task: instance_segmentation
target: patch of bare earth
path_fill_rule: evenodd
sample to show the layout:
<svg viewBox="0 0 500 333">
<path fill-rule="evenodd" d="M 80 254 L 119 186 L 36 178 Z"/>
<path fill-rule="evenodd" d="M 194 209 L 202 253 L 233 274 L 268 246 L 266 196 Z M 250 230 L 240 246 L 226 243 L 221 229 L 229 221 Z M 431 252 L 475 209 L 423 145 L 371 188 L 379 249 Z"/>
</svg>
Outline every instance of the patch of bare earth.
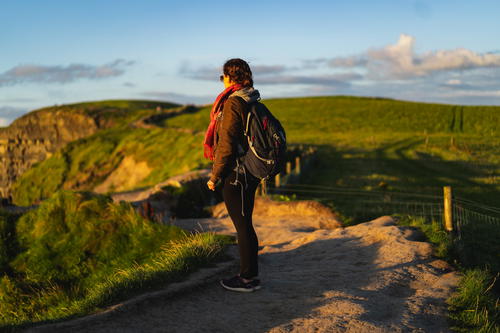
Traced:
<svg viewBox="0 0 500 333">
<path fill-rule="evenodd" d="M 104 193 L 111 190 L 116 191 L 123 191 L 132 188 L 150 174 L 152 170 L 145 161 L 141 161 L 137 162 L 133 157 L 125 156 L 119 166 L 106 178 L 104 182 L 95 187 L 94 191 L 98 193 Z"/>
<path fill-rule="evenodd" d="M 446 263 L 431 256 L 431 246 L 410 228 L 396 226 L 392 218 L 385 216 L 369 222 L 346 228 L 341 228 L 335 215 L 317 203 L 309 202 L 273 203 L 258 201 L 255 209 L 254 222 L 261 246 L 259 258 L 262 289 L 253 293 L 237 293 L 224 290 L 215 279 L 193 288 L 188 288 L 174 295 L 142 299 L 133 306 L 117 307 L 103 315 L 97 314 L 76 321 L 41 327 L 40 331 L 103 332 L 377 332 L 448 332 L 444 302 L 457 282 L 457 276 Z M 192 220 L 176 220 L 177 224 L 185 228 L 234 234 L 234 226 L 220 205 L 214 213 L 218 218 Z"/>
</svg>

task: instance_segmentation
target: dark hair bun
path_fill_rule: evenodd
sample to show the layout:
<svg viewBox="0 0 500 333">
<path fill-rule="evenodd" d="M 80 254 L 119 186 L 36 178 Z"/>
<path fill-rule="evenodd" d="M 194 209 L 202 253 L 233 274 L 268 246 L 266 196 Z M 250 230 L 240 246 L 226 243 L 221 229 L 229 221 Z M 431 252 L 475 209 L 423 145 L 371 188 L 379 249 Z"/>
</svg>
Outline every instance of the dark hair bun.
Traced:
<svg viewBox="0 0 500 333">
<path fill-rule="evenodd" d="M 237 58 L 234 58 L 227 61 L 226 62 L 223 67 L 223 74 L 228 75 L 233 82 L 240 84 L 245 87 L 253 87 L 252 73 L 248 63 L 241 59 Z"/>
</svg>

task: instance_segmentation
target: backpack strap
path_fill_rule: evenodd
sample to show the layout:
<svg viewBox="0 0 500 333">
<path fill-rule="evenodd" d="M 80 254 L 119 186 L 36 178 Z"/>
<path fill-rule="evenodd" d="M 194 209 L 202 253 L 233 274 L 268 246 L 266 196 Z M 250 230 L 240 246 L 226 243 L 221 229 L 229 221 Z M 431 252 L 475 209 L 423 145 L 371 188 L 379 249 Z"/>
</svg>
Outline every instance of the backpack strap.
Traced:
<svg viewBox="0 0 500 333">
<path fill-rule="evenodd" d="M 249 137 L 248 136 L 248 134 L 250 119 L 251 114 L 252 116 L 252 112 L 248 112 L 247 117 L 246 126 L 244 132 L 245 136 Z M 254 107 L 253 105 L 252 108 Z"/>
</svg>

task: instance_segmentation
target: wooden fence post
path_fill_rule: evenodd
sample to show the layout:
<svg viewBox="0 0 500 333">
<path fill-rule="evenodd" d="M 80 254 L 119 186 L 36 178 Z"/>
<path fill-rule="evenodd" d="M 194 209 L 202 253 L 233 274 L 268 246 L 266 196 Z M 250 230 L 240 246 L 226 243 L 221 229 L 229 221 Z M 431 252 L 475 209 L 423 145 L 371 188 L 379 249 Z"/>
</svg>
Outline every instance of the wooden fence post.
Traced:
<svg viewBox="0 0 500 333">
<path fill-rule="evenodd" d="M 445 230 L 450 232 L 453 230 L 452 213 L 452 191 L 450 186 L 446 186 L 442 189 L 444 189 L 444 224 Z"/>
<path fill-rule="evenodd" d="M 297 156 L 295 159 L 295 171 L 296 175 L 300 175 L 301 170 L 300 157 L 301 156 Z"/>
<path fill-rule="evenodd" d="M 278 173 L 275 177 L 275 187 L 278 188 L 281 186 L 280 178 L 280 174 Z"/>
</svg>

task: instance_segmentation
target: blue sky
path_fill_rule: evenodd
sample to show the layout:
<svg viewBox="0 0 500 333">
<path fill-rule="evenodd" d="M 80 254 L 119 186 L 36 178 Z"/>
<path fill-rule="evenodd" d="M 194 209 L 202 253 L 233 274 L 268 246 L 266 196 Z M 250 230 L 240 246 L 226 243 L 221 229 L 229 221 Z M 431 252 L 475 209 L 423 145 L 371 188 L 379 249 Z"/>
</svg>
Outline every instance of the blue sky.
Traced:
<svg viewBox="0 0 500 333">
<path fill-rule="evenodd" d="M 296 96 L 337 95 L 383 96 L 406 100 L 460 104 L 479 104 L 500 105 L 500 1 L 401 0 L 397 1 L 255 1 L 248 2 L 214 1 L 176 1 L 126 0 L 28 1 L 3 1 L 0 11 L 0 126 L 5 126 L 25 112 L 48 105 L 117 98 L 166 100 L 182 103 L 211 103 L 222 87 L 218 79 L 221 65 L 229 58 L 238 57 L 248 60 L 254 72 L 255 86 L 264 98 Z"/>
</svg>

